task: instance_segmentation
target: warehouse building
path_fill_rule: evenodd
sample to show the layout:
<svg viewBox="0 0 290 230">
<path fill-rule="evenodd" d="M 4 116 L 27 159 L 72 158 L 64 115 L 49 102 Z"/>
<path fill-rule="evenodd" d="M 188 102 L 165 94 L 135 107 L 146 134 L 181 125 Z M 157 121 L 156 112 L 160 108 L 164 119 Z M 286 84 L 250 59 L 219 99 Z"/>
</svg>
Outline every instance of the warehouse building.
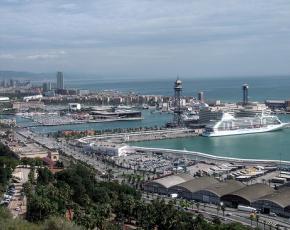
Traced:
<svg viewBox="0 0 290 230">
<path fill-rule="evenodd" d="M 176 193 L 180 197 L 190 200 L 200 200 L 200 197 L 198 191 L 202 190 L 214 184 L 219 183 L 217 180 L 211 177 L 202 177 L 187 181 L 183 183 L 173 186 L 169 189 L 169 193 L 172 194 Z"/>
<path fill-rule="evenodd" d="M 172 175 L 160 178 L 149 182 L 144 185 L 144 190 L 149 192 L 168 195 L 169 193 L 169 188 L 173 187 L 174 186 L 188 181 L 193 180 L 193 177 L 187 174 L 175 174 L 177 175 Z"/>
<path fill-rule="evenodd" d="M 271 213 L 275 213 L 278 215 L 286 217 L 290 217 L 290 187 L 285 187 L 278 190 L 271 194 L 265 196 L 254 202 L 253 202 L 252 206 L 256 208 L 262 212 L 263 213 L 267 214 Z"/>
<path fill-rule="evenodd" d="M 226 180 L 228 181 L 216 183 L 210 186 L 195 193 L 195 195 L 198 199 L 197 200 L 207 203 L 220 204 L 221 200 L 220 198 L 225 195 L 243 188 L 246 186 L 242 183 L 238 181 L 232 180 Z"/>
<path fill-rule="evenodd" d="M 273 193 L 274 189 L 269 186 L 265 184 L 254 184 L 247 186 L 239 190 L 232 192 L 221 197 L 221 201 L 222 201 L 228 206 L 236 208 L 239 205 L 251 206 L 253 202 L 259 199 L 260 198 Z"/>
</svg>

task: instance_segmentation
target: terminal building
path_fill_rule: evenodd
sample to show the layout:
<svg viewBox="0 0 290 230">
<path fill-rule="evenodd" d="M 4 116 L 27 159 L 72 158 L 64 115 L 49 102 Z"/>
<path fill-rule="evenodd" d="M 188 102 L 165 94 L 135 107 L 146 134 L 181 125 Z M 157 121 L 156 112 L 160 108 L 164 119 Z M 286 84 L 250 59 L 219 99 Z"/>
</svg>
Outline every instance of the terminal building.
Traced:
<svg viewBox="0 0 290 230">
<path fill-rule="evenodd" d="M 117 110 L 113 111 L 92 111 L 89 113 L 95 117 L 95 118 L 100 119 L 108 119 L 118 118 L 126 119 L 124 118 L 133 119 L 140 119 L 142 118 L 142 114 L 140 111 L 122 110 Z"/>
<path fill-rule="evenodd" d="M 86 151 L 95 152 L 93 153 L 109 156 L 126 156 L 126 155 L 135 153 L 135 149 L 127 145 L 110 143 L 108 142 L 99 142 L 95 143 L 92 143 L 85 147 Z"/>
<path fill-rule="evenodd" d="M 255 201 L 252 205 L 263 213 L 269 214 L 270 213 L 274 213 L 278 215 L 286 217 L 290 217 L 290 187 L 284 187 L 272 193 L 262 197 Z"/>
<path fill-rule="evenodd" d="M 273 110 L 281 109 L 285 110 L 287 107 L 287 102 L 284 100 L 266 100 L 265 103 L 267 106 Z"/>
<path fill-rule="evenodd" d="M 169 191 L 169 189 L 173 186 L 175 186 L 191 180 L 193 179 L 193 177 L 187 174 L 175 174 L 177 175 L 173 175 L 162 177 L 160 178 L 149 182 L 144 185 L 144 190 L 149 192 L 161 194 L 170 194 Z"/>
<path fill-rule="evenodd" d="M 242 188 L 242 189 L 227 194 L 221 197 L 221 200 L 228 206 L 237 208 L 236 207 L 239 205 L 252 206 L 254 201 L 255 201 L 261 197 L 268 195 L 274 192 L 274 189 L 269 186 L 265 184 L 257 183 L 258 184 L 253 184 Z"/>
<path fill-rule="evenodd" d="M 77 103 L 71 103 L 67 104 L 69 105 L 69 110 L 72 111 L 80 111 L 81 109 L 81 104 Z"/>
<path fill-rule="evenodd" d="M 275 190 L 268 185 L 259 183 L 250 185 L 246 185 L 238 181 L 234 180 L 219 181 L 212 177 L 202 177 L 196 178 L 186 174 L 174 174 L 160 178 L 159 178 L 144 184 L 144 190 L 148 192 L 161 194 L 165 195 L 176 194 L 181 198 L 198 201 L 203 203 L 220 204 L 222 201 L 226 206 L 235 208 L 239 205 L 251 206 L 265 214 L 274 213 L 281 216 L 290 217 L 290 187 L 285 187 Z"/>
</svg>

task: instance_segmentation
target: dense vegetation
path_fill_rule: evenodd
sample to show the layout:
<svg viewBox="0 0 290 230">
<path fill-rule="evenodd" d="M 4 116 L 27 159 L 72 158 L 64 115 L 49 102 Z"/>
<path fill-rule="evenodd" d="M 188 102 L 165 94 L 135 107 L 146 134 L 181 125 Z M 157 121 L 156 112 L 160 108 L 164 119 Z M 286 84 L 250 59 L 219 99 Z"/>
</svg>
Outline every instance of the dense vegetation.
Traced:
<svg viewBox="0 0 290 230">
<path fill-rule="evenodd" d="M 18 160 L 14 157 L 14 155 L 9 148 L 0 143 L 0 194 L 4 191 L 5 191 L 6 186 L 10 179 L 13 171 L 17 165 L 18 164 Z"/>
<path fill-rule="evenodd" d="M 33 222 L 37 222 L 45 220 L 51 216 L 65 216 L 68 210 L 72 210 L 73 215 L 69 215 L 75 223 L 88 229 L 92 229 L 96 227 L 100 229 L 120 229 L 121 223 L 131 223 L 136 225 L 143 229 L 153 229 L 158 226 L 158 229 L 247 229 L 239 224 L 227 225 L 223 225 L 218 222 L 214 223 L 209 223 L 203 219 L 201 215 L 195 216 L 182 210 L 178 210 L 173 202 L 165 203 L 165 201 L 157 199 L 150 202 L 144 202 L 141 198 L 141 194 L 134 189 L 126 185 L 115 182 L 100 182 L 96 181 L 94 171 L 80 164 L 76 164 L 65 170 L 54 175 L 52 175 L 48 169 L 44 168 L 38 170 L 38 179 L 34 182 L 30 182 L 25 185 L 25 191 L 28 197 L 28 208 L 27 219 Z"/>
<path fill-rule="evenodd" d="M 51 217 L 46 220 L 42 223 L 34 224 L 36 223 L 31 223 L 25 220 L 19 219 L 13 219 L 11 215 L 6 208 L 0 207 L 0 229 L 3 230 L 55 230 L 80 230 L 84 229 L 72 223 L 70 223 L 64 220 L 64 218 L 56 217 Z"/>
<path fill-rule="evenodd" d="M 239 229 L 243 230 L 248 228 L 238 224 L 225 225 L 217 221 L 210 223 L 203 219 L 201 215 L 194 216 L 190 213 L 177 209 L 173 201 L 167 203 L 163 200 L 158 199 L 148 202 L 143 201 L 139 192 L 127 185 L 109 181 L 103 182 L 95 180 L 96 176 L 94 170 L 81 164 L 73 164 L 67 169 L 54 175 L 46 168 L 39 168 L 37 181 L 34 178 L 34 167 L 42 165 L 41 159 L 23 159 L 19 161 L 16 159 L 10 149 L 0 143 L 0 188 L 4 191 L 13 171 L 17 164 L 31 165 L 33 168 L 29 176 L 29 182 L 24 185 L 24 190 L 28 199 L 27 221 L 19 219 L 14 220 L 5 208 L 0 208 L 0 223 L 1 229 L 29 229 L 33 230 L 60 229 L 64 230 L 90 229 L 97 227 L 100 229 L 121 229 L 122 224 L 125 223 L 136 225 L 142 229 L 173 229 Z M 65 221 L 65 216 L 73 222 Z"/>
</svg>

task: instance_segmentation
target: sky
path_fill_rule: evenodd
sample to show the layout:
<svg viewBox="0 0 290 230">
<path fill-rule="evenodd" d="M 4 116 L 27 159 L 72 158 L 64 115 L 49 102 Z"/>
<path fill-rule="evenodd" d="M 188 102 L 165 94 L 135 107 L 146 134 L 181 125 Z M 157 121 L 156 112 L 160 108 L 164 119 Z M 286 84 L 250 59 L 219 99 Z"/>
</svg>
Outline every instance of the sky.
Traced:
<svg viewBox="0 0 290 230">
<path fill-rule="evenodd" d="M 60 70 L 64 72 L 90 74 L 98 76 L 145 78 L 166 78 L 178 75 L 185 78 L 203 77 L 236 76 L 290 75 L 290 0 L 284 0 L 109 0 L 0 0 L 0 70 L 8 70 L 38 72 L 52 72 Z"/>
</svg>

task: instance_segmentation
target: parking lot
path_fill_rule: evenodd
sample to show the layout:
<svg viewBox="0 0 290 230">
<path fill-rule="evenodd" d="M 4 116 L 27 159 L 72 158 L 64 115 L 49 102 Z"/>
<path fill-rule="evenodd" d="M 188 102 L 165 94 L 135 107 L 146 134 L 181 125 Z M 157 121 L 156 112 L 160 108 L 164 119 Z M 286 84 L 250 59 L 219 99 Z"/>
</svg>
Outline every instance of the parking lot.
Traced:
<svg viewBox="0 0 290 230">
<path fill-rule="evenodd" d="M 14 219 L 15 218 L 22 215 L 26 213 L 26 208 L 27 210 L 26 203 L 26 197 L 22 194 L 23 184 L 27 182 L 28 180 L 28 175 L 31 169 L 27 168 L 16 168 L 13 173 L 12 180 L 14 182 L 10 184 L 7 190 L 3 196 L 3 198 L 1 202 L 2 205 L 6 205 L 12 214 Z"/>
</svg>

